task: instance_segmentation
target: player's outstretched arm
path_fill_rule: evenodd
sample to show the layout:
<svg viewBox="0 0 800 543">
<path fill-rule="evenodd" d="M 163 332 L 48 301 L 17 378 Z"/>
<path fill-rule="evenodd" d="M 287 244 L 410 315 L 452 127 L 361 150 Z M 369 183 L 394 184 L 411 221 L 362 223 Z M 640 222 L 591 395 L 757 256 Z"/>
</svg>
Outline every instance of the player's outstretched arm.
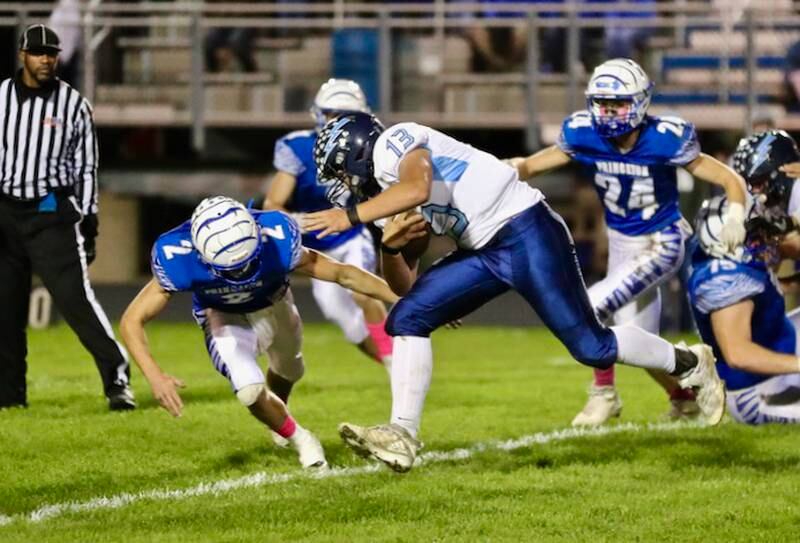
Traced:
<svg viewBox="0 0 800 543">
<path fill-rule="evenodd" d="M 377 276 L 355 266 L 338 262 L 323 254 L 313 250 L 304 248 L 303 253 L 298 264 L 294 269 L 295 271 L 320 280 L 334 282 L 349 290 L 354 291 L 390 304 L 396 303 L 399 299 L 386 282 Z"/>
<path fill-rule="evenodd" d="M 785 173 L 790 177 L 795 178 L 800 178 L 800 162 L 795 162 L 786 164 L 780 167 L 780 170 Z"/>
<path fill-rule="evenodd" d="M 154 277 L 143 288 L 125 310 L 120 323 L 120 332 L 123 340 L 128 350 L 147 380 L 157 401 L 172 415 L 177 417 L 181 415 L 183 403 L 176 389 L 185 386 L 180 380 L 164 373 L 158 365 L 150 352 L 144 325 L 163 311 L 172 295 L 162 289 Z"/>
<path fill-rule="evenodd" d="M 745 218 L 746 185 L 742 177 L 729 167 L 716 159 L 704 153 L 700 153 L 696 158 L 685 166 L 686 170 L 696 177 L 710 183 L 718 185 L 724 188 L 729 203 L 721 231 L 721 241 L 732 251 L 743 243 L 746 235 L 746 231 L 744 226 Z"/>
<path fill-rule="evenodd" d="M 767 349 L 753 342 L 752 340 L 750 323 L 754 308 L 754 302 L 749 299 L 715 311 L 711 315 L 711 322 L 714 335 L 727 363 L 732 367 L 749 372 L 772 375 L 795 373 L 800 371 L 800 360 L 797 356 L 780 353 Z"/>
<path fill-rule="evenodd" d="M 510 165 L 517 168 L 519 177 L 522 181 L 539 175 L 548 171 L 560 168 L 568 164 L 572 159 L 558 147 L 554 145 L 543 149 L 527 157 L 518 157 L 507 159 Z"/>
<path fill-rule="evenodd" d="M 421 147 L 409 152 L 399 164 L 399 181 L 374 197 L 357 205 L 349 210 L 333 209 L 307 214 L 302 224 L 303 228 L 310 231 L 319 230 L 318 238 L 346 230 L 359 223 L 368 223 L 413 209 L 427 201 L 430 195 L 433 174 L 429 151 Z M 358 220 L 354 222 L 350 217 L 354 213 Z"/>
</svg>

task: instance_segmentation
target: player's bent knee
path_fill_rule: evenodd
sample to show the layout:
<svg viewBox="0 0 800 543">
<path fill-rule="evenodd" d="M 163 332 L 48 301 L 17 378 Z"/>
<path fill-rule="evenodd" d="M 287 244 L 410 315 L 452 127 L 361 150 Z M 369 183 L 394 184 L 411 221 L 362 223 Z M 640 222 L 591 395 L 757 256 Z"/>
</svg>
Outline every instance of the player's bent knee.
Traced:
<svg viewBox="0 0 800 543">
<path fill-rule="evenodd" d="M 427 337 L 438 327 L 426 319 L 423 312 L 419 310 L 415 310 L 412 305 L 408 303 L 404 304 L 402 298 L 388 315 L 385 326 L 386 333 L 392 337 L 404 336 Z"/>
<path fill-rule="evenodd" d="M 600 369 L 606 369 L 612 366 L 616 361 L 616 349 L 612 333 L 609 338 L 598 338 L 590 335 L 586 335 L 567 345 L 572 356 L 579 362 L 585 365 Z"/>
<path fill-rule="evenodd" d="M 246 407 L 249 407 L 256 403 L 259 397 L 266 389 L 266 388 L 264 383 L 254 384 L 246 385 L 236 392 L 237 399 Z"/>
</svg>

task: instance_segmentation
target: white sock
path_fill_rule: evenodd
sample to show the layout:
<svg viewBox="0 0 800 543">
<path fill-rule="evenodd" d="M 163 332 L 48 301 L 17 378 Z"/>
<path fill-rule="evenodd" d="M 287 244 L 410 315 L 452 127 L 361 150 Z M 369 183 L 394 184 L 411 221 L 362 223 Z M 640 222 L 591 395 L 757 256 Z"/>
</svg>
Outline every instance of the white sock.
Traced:
<svg viewBox="0 0 800 543">
<path fill-rule="evenodd" d="M 426 395 L 431 381 L 433 359 L 431 342 L 430 338 L 405 336 L 394 337 L 391 374 L 392 404 L 391 422 L 399 425 L 406 429 L 415 438 L 419 428 Z"/>
<path fill-rule="evenodd" d="M 659 369 L 671 374 L 675 369 L 675 354 L 673 345 L 660 337 L 635 326 L 612 326 L 610 328 L 616 336 L 618 345 L 618 361 L 623 364 L 650 369 Z"/>
</svg>

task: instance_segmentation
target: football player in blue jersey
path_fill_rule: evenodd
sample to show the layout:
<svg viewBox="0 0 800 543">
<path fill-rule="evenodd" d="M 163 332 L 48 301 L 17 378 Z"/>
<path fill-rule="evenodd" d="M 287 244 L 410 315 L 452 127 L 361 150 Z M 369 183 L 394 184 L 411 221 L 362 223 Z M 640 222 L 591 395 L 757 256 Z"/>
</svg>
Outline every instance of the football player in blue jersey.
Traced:
<svg viewBox="0 0 800 543">
<path fill-rule="evenodd" d="M 364 93 L 355 81 L 344 79 L 331 79 L 320 87 L 311 110 L 316 123 L 316 129 L 291 132 L 276 142 L 273 162 L 277 173 L 271 179 L 263 208 L 287 211 L 300 221 L 303 214 L 329 208 L 325 187 L 317 182 L 313 151 L 318 131 L 330 117 L 349 112 L 370 112 Z M 385 331 L 386 308 L 380 301 L 348 291 L 333 283 L 312 279 L 312 293 L 323 314 L 341 328 L 347 340 L 390 370 L 392 343 Z M 334 259 L 374 272 L 376 264 L 374 243 L 369 230 L 362 225 L 357 225 L 343 232 L 320 239 L 316 237 L 316 232 L 303 232 L 302 245 L 321 252 Z"/>
<path fill-rule="evenodd" d="M 367 427 L 346 423 L 340 425 L 340 436 L 359 454 L 375 457 L 399 472 L 410 470 L 421 446 L 417 436 L 432 372 L 433 358 L 430 334 L 441 325 L 464 316 L 508 290 L 519 292 L 576 359 L 592 367 L 607 368 L 616 362 L 667 371 L 697 391 L 698 404 L 710 425 L 720 422 L 724 407 L 724 391 L 713 367 L 713 355 L 709 346 L 678 347 L 635 326 L 604 327 L 598 320 L 586 293 L 569 231 L 561 218 L 546 204 L 540 191 L 519 180 L 517 170 L 489 154 L 423 125 L 407 122 L 385 128 L 372 116 L 360 113 L 343 115 L 326 123 L 314 148 L 319 177 L 330 184 L 329 196 L 343 190 L 365 199 L 344 209 L 331 209 L 306 215 L 306 227 L 320 231 L 319 236 L 340 232 L 358 223 L 386 219 L 381 248 L 384 275 L 391 286 L 402 298 L 392 309 L 387 320 L 387 332 L 393 337 L 394 349 L 391 375 L 392 411 L 389 424 Z M 430 232 L 451 237 L 459 248 L 418 275 L 418 257 Z"/>
<path fill-rule="evenodd" d="M 574 162 L 583 167 L 591 177 L 605 209 L 609 248 L 607 276 L 589 289 L 590 299 L 601 321 L 634 324 L 656 334 L 659 330 L 661 303 L 658 287 L 677 272 L 684 258 L 684 242 L 690 233 L 690 228 L 679 212 L 676 169 L 682 167 L 699 179 L 722 186 L 730 202 L 721 234 L 726 245 L 732 250 L 743 242 L 745 187 L 742 179 L 730 168 L 700 151 L 694 125 L 676 117 L 655 117 L 647 114 L 653 87 L 648 76 L 637 63 L 628 59 L 612 59 L 594 69 L 586 91 L 587 109 L 573 114 L 565 120 L 557 143 L 526 158 L 510 159 L 518 167 L 520 179 L 527 179 Z M 614 384 L 614 365 L 606 369 L 595 369 L 588 402 L 572 421 L 573 425 L 597 426 L 620 414 L 622 405 Z M 693 395 L 662 372 L 647 370 L 669 393 L 672 404 L 670 415 L 676 418 L 697 414 Z"/>
<path fill-rule="evenodd" d="M 700 335 L 715 350 L 718 371 L 728 388 L 727 405 L 733 418 L 742 423 L 759 424 L 773 422 L 800 423 L 800 346 L 797 341 L 800 328 L 800 309 L 786 314 L 783 296 L 778 282 L 771 268 L 781 251 L 787 249 L 786 239 L 797 238 L 796 222 L 790 217 L 798 212 L 797 182 L 780 171 L 780 166 L 800 160 L 800 155 L 794 141 L 785 132 L 773 130 L 742 139 L 734 155 L 734 168 L 742 174 L 756 198 L 749 215 L 747 244 L 743 250 L 731 252 L 719 243 L 720 217 L 727 204 L 724 198 L 717 198 L 705 203 L 698 217 L 696 228 L 699 242 L 692 256 L 688 291 Z M 795 243 L 789 241 L 790 257 L 799 257 Z"/>
<path fill-rule="evenodd" d="M 177 390 L 183 383 L 162 371 L 149 350 L 144 325 L 163 310 L 175 291 L 192 291 L 194 317 L 203 330 L 207 349 L 216 370 L 228 379 L 237 397 L 253 416 L 294 447 L 304 468 L 327 466 L 322 446 L 313 434 L 296 423 L 287 410 L 286 403 L 293 385 L 305 373 L 301 345 L 302 324 L 290 292 L 288 274 L 293 271 L 321 280 L 335 282 L 344 287 L 392 304 L 398 299 L 383 280 L 354 266 L 337 262 L 318 252 L 303 247 L 298 225 L 287 214 L 277 211 L 251 211 L 232 199 L 219 196 L 203 200 L 196 208 L 190 220 L 160 236 L 153 247 L 152 256 L 153 277 L 126 309 L 121 321 L 121 334 L 129 350 L 148 381 L 155 398 L 172 416 L 181 416 L 183 405 Z M 266 378 L 258 364 L 257 355 L 267 353 L 270 364 Z"/>
<path fill-rule="evenodd" d="M 692 308 L 699 332 L 715 351 L 718 372 L 726 384 L 728 410 L 736 421 L 752 424 L 775 422 L 800 422 L 800 363 L 797 336 L 800 325 L 800 311 L 796 310 L 787 314 L 781 289 L 771 267 L 776 263 L 780 240 L 785 234 L 789 218 L 777 219 L 774 215 L 762 216 L 756 203 L 748 221 L 748 238 L 745 249 L 732 253 L 718 243 L 720 216 L 728 205 L 723 196 L 705 203 L 698 217 L 698 246 L 692 255 L 689 291 Z"/>
</svg>

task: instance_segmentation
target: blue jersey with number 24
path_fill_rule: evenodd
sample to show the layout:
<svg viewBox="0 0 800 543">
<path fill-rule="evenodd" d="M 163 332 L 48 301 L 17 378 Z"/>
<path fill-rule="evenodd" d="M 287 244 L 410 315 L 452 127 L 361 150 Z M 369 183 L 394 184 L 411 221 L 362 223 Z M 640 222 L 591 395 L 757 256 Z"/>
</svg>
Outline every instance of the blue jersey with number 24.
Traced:
<svg viewBox="0 0 800 543">
<path fill-rule="evenodd" d="M 162 288 L 167 292 L 189 291 L 193 293 L 193 304 L 195 309 L 211 308 L 236 313 L 252 312 L 269 306 L 285 292 L 289 283 L 288 275 L 298 263 L 302 254 L 301 238 L 299 228 L 292 218 L 280 211 L 250 211 L 261 229 L 261 243 L 260 268 L 254 280 L 242 285 L 229 282 L 215 275 L 191 244 L 190 220 L 161 235 L 154 244 L 151 255 L 151 265 L 154 276 Z"/>
<path fill-rule="evenodd" d="M 622 154 L 609 138 L 600 137 L 592 125 L 589 111 L 578 111 L 564 121 L 557 145 L 563 151 L 587 169 L 604 206 L 607 226 L 624 234 L 634 236 L 656 232 L 680 219 L 676 168 L 692 162 L 701 153 L 693 124 L 676 117 L 664 117 L 646 116 L 642 123 L 638 138 L 633 148 Z"/>
</svg>

